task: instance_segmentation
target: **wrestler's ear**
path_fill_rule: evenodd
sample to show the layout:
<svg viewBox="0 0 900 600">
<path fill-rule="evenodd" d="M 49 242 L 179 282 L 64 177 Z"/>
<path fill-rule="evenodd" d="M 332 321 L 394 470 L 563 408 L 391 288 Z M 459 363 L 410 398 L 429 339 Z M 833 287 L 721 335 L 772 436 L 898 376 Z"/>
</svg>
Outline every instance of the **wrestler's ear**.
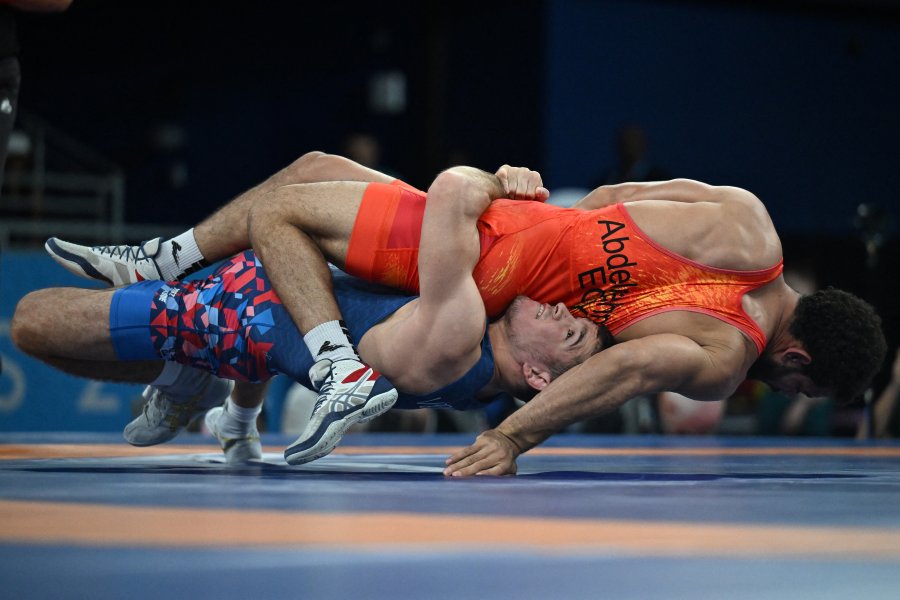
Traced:
<svg viewBox="0 0 900 600">
<path fill-rule="evenodd" d="M 539 391 L 543 390 L 550 382 L 552 378 L 551 374 L 544 366 L 526 361 L 522 366 L 523 373 L 527 383 L 532 388 Z"/>
<path fill-rule="evenodd" d="M 799 346 L 792 346 L 783 351 L 783 362 L 786 366 L 799 367 L 804 367 L 812 362 L 812 357 L 805 349 Z"/>
</svg>

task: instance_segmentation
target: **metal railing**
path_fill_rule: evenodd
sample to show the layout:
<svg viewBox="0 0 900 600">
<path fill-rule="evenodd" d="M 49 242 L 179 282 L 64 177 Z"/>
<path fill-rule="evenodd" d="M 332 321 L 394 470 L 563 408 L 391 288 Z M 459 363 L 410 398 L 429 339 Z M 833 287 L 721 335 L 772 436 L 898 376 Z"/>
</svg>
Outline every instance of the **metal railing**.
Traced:
<svg viewBox="0 0 900 600">
<path fill-rule="evenodd" d="M 27 111 L 20 111 L 17 121 L 18 151 L 11 147 L 0 197 L 0 248 L 23 248 L 40 246 L 47 237 L 58 236 L 84 243 L 115 243 L 134 242 L 162 235 L 173 235 L 186 229 L 180 225 L 126 224 L 124 220 L 125 192 L 125 176 L 121 168 L 92 149 Z"/>
</svg>

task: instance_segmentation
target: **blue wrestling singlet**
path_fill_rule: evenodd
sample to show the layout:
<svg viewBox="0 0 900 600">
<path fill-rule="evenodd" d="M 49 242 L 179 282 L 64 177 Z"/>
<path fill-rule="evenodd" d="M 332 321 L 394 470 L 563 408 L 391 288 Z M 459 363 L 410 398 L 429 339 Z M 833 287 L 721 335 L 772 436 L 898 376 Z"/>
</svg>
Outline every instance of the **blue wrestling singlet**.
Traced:
<svg viewBox="0 0 900 600">
<path fill-rule="evenodd" d="M 171 360 L 207 370 L 223 378 L 254 382 L 265 381 L 279 372 L 309 387 L 308 371 L 314 362 L 300 333 L 272 288 L 261 264 L 251 250 L 229 259 L 207 279 L 181 282 L 144 281 L 118 290 L 111 301 L 110 328 L 114 346 L 120 360 Z M 335 272 L 334 288 L 339 307 L 354 339 L 360 340 L 366 332 L 402 306 L 416 298 Z M 400 394 L 394 408 L 447 408 L 466 410 L 485 406 L 474 397 L 493 377 L 494 363 L 489 338 L 485 333 L 480 359 L 468 372 L 450 385 L 425 395 Z"/>
</svg>

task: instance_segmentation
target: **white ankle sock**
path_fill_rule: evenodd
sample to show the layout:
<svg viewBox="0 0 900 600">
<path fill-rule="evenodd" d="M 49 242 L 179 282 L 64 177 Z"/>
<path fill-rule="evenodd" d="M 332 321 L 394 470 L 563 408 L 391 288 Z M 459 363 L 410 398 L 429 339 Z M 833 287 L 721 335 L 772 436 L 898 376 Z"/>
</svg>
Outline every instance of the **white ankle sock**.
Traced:
<svg viewBox="0 0 900 600">
<path fill-rule="evenodd" d="M 196 242 L 193 228 L 168 240 L 161 242 L 159 251 L 155 259 L 163 280 L 168 281 L 177 279 L 203 268 L 207 264 Z"/>
<path fill-rule="evenodd" d="M 243 423 L 248 423 L 255 422 L 262 409 L 262 405 L 251 408 L 242 407 L 235 404 L 229 396 L 225 404 L 225 412 L 232 416 L 237 421 Z"/>
<path fill-rule="evenodd" d="M 150 384 L 169 394 L 180 397 L 192 396 L 203 391 L 209 381 L 210 373 L 175 362 L 166 361 L 160 375 Z"/>
<path fill-rule="evenodd" d="M 332 361 L 344 359 L 350 359 L 361 360 L 350 338 L 349 331 L 343 321 L 336 320 L 320 324 L 307 333 L 303 338 L 315 362 L 324 359 L 328 359 Z"/>
<path fill-rule="evenodd" d="M 239 437 L 246 436 L 249 432 L 254 431 L 257 418 L 261 411 L 262 405 L 255 408 L 246 408 L 240 407 L 233 403 L 230 397 L 226 401 L 224 408 L 217 421 L 216 428 L 220 434 L 229 437 Z"/>
</svg>

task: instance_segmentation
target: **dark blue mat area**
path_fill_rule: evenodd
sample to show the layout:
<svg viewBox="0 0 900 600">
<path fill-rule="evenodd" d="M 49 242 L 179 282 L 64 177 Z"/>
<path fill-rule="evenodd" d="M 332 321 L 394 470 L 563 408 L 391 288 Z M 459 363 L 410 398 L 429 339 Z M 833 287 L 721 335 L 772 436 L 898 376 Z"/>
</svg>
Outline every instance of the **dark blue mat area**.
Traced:
<svg viewBox="0 0 900 600">
<path fill-rule="evenodd" d="M 599 598 L 658 600 L 726 598 L 730 600 L 812 600 L 895 600 L 898 587 L 897 564 L 887 563 L 847 563 L 840 561 L 774 560 L 727 560 L 712 558 L 641 558 L 606 556 L 560 556 L 529 554 L 510 549 L 507 553 L 389 552 L 312 552 L 301 550 L 228 550 L 188 551 L 41 547 L 26 549 L 0 546 L 0 560 L 4 565 L 4 596 L 11 598 L 53 598 L 59 600 L 139 600 L 224 598 L 344 600 L 348 598 L 384 599 L 474 600 L 488 598 L 530 600 L 595 600 Z"/>
</svg>

